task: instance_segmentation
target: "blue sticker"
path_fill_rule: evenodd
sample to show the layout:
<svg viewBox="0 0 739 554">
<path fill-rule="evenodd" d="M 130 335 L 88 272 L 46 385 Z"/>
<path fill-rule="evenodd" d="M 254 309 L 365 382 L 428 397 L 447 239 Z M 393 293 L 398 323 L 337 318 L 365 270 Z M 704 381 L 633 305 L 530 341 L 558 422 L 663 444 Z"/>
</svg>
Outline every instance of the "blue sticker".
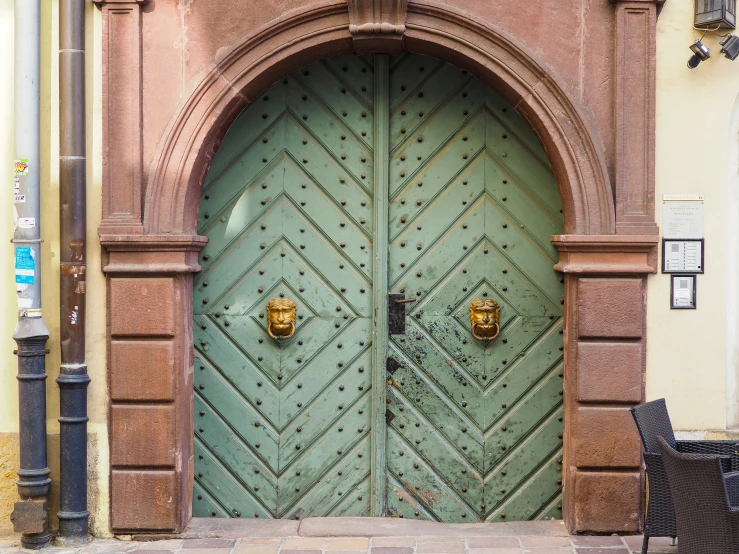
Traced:
<svg viewBox="0 0 739 554">
<path fill-rule="evenodd" d="M 30 247 L 17 247 L 15 251 L 16 255 L 16 259 L 15 266 L 16 269 L 35 269 L 35 262 L 32 256 L 31 249 Z"/>
<path fill-rule="evenodd" d="M 30 247 L 17 247 L 15 251 L 16 255 L 15 263 L 16 275 L 16 283 L 23 284 L 34 284 L 35 265 L 35 261 Z"/>
</svg>

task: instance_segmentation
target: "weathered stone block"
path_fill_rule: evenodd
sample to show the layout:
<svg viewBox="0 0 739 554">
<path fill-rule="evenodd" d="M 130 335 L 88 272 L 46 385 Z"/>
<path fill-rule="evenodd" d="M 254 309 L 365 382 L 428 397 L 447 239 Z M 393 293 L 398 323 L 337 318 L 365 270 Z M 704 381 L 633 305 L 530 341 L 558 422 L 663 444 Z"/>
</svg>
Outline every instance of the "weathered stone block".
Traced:
<svg viewBox="0 0 739 554">
<path fill-rule="evenodd" d="M 111 341 L 111 400 L 132 400 L 167 401 L 174 400 L 175 387 L 174 380 L 174 368 L 175 354 L 174 343 L 170 341 Z"/>
<path fill-rule="evenodd" d="M 116 466 L 165 466 L 173 467 L 175 463 L 175 414 L 173 405 L 112 405 L 111 410 L 111 465 Z"/>
<path fill-rule="evenodd" d="M 578 331 L 579 338 L 629 338 L 640 339 L 643 334 L 643 315 L 645 311 L 642 284 L 642 279 L 606 279 L 584 278 L 579 280 L 578 285 L 577 311 Z"/>
<path fill-rule="evenodd" d="M 641 343 L 577 343 L 577 401 L 582 402 L 617 402 L 640 403 L 642 396 L 642 364 L 643 360 Z"/>
<path fill-rule="evenodd" d="M 175 298 L 174 281 L 170 278 L 111 278 L 110 285 L 111 335 L 116 336 L 173 336 L 175 332 L 174 316 Z"/>
<path fill-rule="evenodd" d="M 163 531 L 176 529 L 176 513 L 177 503 L 172 500 L 177 498 L 176 489 L 176 477 L 174 471 L 131 471 L 113 470 L 111 476 L 111 527 L 117 531 L 123 530 L 144 529 Z"/>
<path fill-rule="evenodd" d="M 641 445 L 639 435 L 631 414 L 629 408 L 597 408 L 579 407 L 574 414 L 575 418 L 574 424 L 573 447 L 574 465 L 579 468 L 639 468 L 641 463 Z"/>
<path fill-rule="evenodd" d="M 639 530 L 639 513 L 641 493 L 641 477 L 639 472 L 627 473 L 599 472 L 578 472 L 575 478 L 576 482 L 573 501 L 575 508 L 575 530 L 585 530 L 593 532 L 635 532 Z"/>
</svg>

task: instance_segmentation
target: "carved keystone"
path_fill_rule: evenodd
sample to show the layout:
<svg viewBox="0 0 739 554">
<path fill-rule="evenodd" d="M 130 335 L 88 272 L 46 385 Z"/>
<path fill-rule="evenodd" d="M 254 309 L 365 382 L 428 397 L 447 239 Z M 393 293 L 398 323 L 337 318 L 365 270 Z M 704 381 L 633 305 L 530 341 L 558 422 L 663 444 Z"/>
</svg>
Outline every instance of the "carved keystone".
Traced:
<svg viewBox="0 0 739 554">
<path fill-rule="evenodd" d="M 407 14 L 407 0 L 348 0 L 350 24 L 349 29 L 353 39 L 354 50 L 359 54 L 378 53 L 400 53 L 402 49 L 402 39 L 406 29 L 405 25 Z"/>
</svg>

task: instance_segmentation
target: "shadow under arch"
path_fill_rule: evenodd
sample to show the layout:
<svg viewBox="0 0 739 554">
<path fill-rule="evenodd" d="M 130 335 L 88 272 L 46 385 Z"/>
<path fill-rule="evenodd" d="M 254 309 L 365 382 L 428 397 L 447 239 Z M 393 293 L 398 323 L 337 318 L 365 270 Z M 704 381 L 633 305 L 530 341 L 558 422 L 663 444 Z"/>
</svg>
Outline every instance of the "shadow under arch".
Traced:
<svg viewBox="0 0 739 554">
<path fill-rule="evenodd" d="M 149 174 L 144 211 L 144 230 L 146 234 L 195 234 L 201 187 L 213 156 L 227 130 L 245 106 L 280 78 L 320 58 L 352 52 L 347 2 L 334 0 L 325 1 L 290 11 L 254 31 L 216 60 L 176 111 L 162 139 Z M 403 47 L 411 52 L 433 56 L 465 69 L 502 94 L 526 119 L 540 139 L 551 162 L 562 200 L 566 234 L 615 235 L 615 204 L 603 154 L 604 150 L 595 126 L 553 73 L 518 41 L 498 29 L 463 12 L 436 2 L 409 3 Z"/>
</svg>

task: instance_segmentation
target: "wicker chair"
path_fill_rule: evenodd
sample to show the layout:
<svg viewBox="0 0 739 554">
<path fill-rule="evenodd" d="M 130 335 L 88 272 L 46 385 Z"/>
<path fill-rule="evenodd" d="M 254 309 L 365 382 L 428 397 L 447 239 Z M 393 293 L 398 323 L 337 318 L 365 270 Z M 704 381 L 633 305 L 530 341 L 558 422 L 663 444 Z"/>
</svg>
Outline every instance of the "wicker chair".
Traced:
<svg viewBox="0 0 739 554">
<path fill-rule="evenodd" d="M 659 436 L 658 441 L 675 508 L 679 537 L 678 554 L 735 554 L 739 552 L 739 473 L 725 474 L 721 457 L 714 455 L 679 453 L 668 444 L 663 438 Z"/>
<path fill-rule="evenodd" d="M 643 541 L 642 554 L 647 554 L 649 537 L 669 537 L 673 539 L 678 536 L 674 507 L 658 444 L 658 437 L 662 436 L 668 445 L 679 452 L 686 453 L 711 454 L 721 456 L 721 463 L 724 471 L 739 470 L 739 445 L 734 441 L 676 441 L 664 398 L 633 407 L 631 410 L 644 446 L 644 459 L 648 481 L 648 502 Z"/>
</svg>

